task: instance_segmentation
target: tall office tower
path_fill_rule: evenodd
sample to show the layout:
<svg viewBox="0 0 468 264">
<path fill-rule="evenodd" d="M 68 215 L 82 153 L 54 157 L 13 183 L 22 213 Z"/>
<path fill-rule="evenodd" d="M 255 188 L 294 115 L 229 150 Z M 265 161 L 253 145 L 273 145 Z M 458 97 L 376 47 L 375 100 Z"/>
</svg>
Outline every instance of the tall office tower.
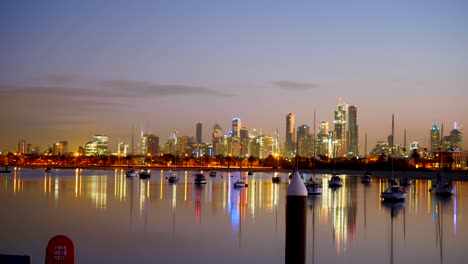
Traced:
<svg viewBox="0 0 468 264">
<path fill-rule="evenodd" d="M 335 153 L 334 157 L 342 157 L 347 153 L 346 148 L 346 106 L 342 104 L 342 100 L 343 99 L 339 98 L 338 107 L 336 111 L 335 109 L 334 126 L 334 153 Z"/>
<path fill-rule="evenodd" d="M 225 149 L 223 145 L 224 141 L 223 142 L 222 128 L 216 123 L 213 127 L 212 138 L 213 150 L 213 154 L 214 156 L 219 155 L 224 153 L 224 149 Z"/>
<path fill-rule="evenodd" d="M 234 118 L 232 121 L 232 137 L 240 137 L 241 121 L 239 118 Z"/>
<path fill-rule="evenodd" d="M 248 130 L 246 127 L 242 127 L 240 130 L 240 139 L 242 151 L 241 150 L 241 155 L 244 156 L 244 157 L 249 155 L 249 149 L 250 139 L 249 135 Z"/>
<path fill-rule="evenodd" d="M 458 126 L 457 122 L 454 123 L 454 128 L 450 133 L 449 135 L 444 137 L 444 150 L 449 151 L 459 150 L 460 152 L 463 148 L 463 134 L 461 129 L 462 128 Z"/>
<path fill-rule="evenodd" d="M 129 145 L 123 142 L 119 142 L 118 145 L 117 152 L 117 156 L 120 157 L 127 157 L 125 156 L 129 155 Z"/>
<path fill-rule="evenodd" d="M 147 143 L 147 154 L 149 154 L 153 156 L 155 156 L 159 155 L 160 151 L 159 148 L 159 137 L 154 135 L 155 134 L 148 134 L 146 135 Z"/>
<path fill-rule="evenodd" d="M 108 138 L 109 137 L 102 134 L 100 135 L 94 135 L 94 140 L 87 143 L 86 143 L 84 148 L 85 150 L 85 156 L 97 156 L 108 155 Z"/>
<path fill-rule="evenodd" d="M 307 154 L 309 154 L 311 147 L 310 127 L 307 125 L 302 125 L 297 127 L 297 135 L 296 139 L 298 143 L 298 152 L 300 156 L 310 156 Z"/>
<path fill-rule="evenodd" d="M 302 125 L 297 128 L 297 140 L 303 139 L 304 138 L 310 134 L 310 127 L 307 125 Z"/>
<path fill-rule="evenodd" d="M 199 121 L 196 125 L 196 143 L 198 144 L 202 143 L 202 123 L 200 122 Z"/>
<path fill-rule="evenodd" d="M 330 142 L 329 133 L 329 126 L 328 122 L 324 122 L 322 121 L 319 126 L 319 128 L 317 136 L 317 146 L 316 153 L 317 151 L 317 156 L 324 155 L 329 156 L 329 140 Z"/>
<path fill-rule="evenodd" d="M 347 150 L 349 158 L 350 157 L 355 157 L 359 155 L 358 142 L 358 135 L 357 114 L 357 107 L 353 105 L 348 107 L 348 145 Z"/>
<path fill-rule="evenodd" d="M 286 124 L 285 143 L 286 157 L 292 157 L 295 151 L 294 138 L 294 126 L 295 118 L 293 113 L 288 113 L 286 117 Z"/>
<path fill-rule="evenodd" d="M 26 154 L 26 144 L 25 140 L 20 140 L 22 141 L 18 141 L 18 150 L 17 152 L 21 154 Z"/>
<path fill-rule="evenodd" d="M 67 155 L 68 153 L 68 142 L 66 141 L 62 141 L 55 143 L 53 146 L 53 155 L 57 156 L 58 155 Z"/>
<path fill-rule="evenodd" d="M 441 147 L 440 142 L 441 144 L 441 134 L 440 129 L 437 124 L 437 121 L 434 121 L 433 127 L 431 128 L 430 133 L 430 148 L 431 152 L 437 152 L 440 147 Z"/>
</svg>

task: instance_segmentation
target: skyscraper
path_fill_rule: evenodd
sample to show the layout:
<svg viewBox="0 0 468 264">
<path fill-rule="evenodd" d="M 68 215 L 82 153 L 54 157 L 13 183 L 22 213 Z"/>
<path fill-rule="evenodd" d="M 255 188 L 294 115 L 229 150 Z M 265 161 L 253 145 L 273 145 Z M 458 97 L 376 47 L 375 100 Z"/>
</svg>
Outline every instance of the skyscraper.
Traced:
<svg viewBox="0 0 468 264">
<path fill-rule="evenodd" d="M 202 123 L 200 122 L 199 121 L 196 125 L 196 143 L 198 144 L 202 143 Z"/>
<path fill-rule="evenodd" d="M 336 111 L 335 109 L 334 124 L 334 157 L 343 157 L 346 153 L 346 106 L 342 104 L 342 100 L 343 99 L 339 98 L 338 107 Z"/>
<path fill-rule="evenodd" d="M 232 121 L 232 137 L 240 137 L 241 121 L 239 118 L 234 118 Z"/>
<path fill-rule="evenodd" d="M 286 156 L 288 157 L 292 157 L 295 149 L 294 142 L 294 128 L 295 118 L 293 113 L 288 113 L 286 117 L 286 127 L 285 140 L 285 144 Z"/>
<path fill-rule="evenodd" d="M 430 149 L 432 153 L 437 152 L 440 147 L 441 147 L 440 143 L 441 140 L 440 129 L 437 124 L 437 121 L 434 121 L 433 127 L 431 128 L 430 133 Z"/>
<path fill-rule="evenodd" d="M 358 135 L 357 114 L 357 107 L 353 105 L 348 107 L 348 145 L 347 152 L 349 157 L 355 157 L 359 155 L 358 142 Z"/>
</svg>

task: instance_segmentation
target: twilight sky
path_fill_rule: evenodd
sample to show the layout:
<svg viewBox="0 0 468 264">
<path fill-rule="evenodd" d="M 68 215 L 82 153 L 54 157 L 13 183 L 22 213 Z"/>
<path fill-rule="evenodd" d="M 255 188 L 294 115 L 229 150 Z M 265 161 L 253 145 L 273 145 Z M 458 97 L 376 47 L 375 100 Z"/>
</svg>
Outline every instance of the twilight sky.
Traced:
<svg viewBox="0 0 468 264">
<path fill-rule="evenodd" d="M 176 128 L 179 135 L 195 136 L 195 123 L 203 122 L 203 140 L 209 141 L 214 123 L 218 122 L 227 134 L 232 118 L 239 117 L 247 128 L 261 130 L 267 135 L 279 128 L 281 143 L 284 139 L 286 113 L 293 112 L 296 116 L 296 125 L 307 124 L 313 127 L 313 112 L 316 111 L 317 123 L 328 120 L 332 129 L 333 115 L 340 96 L 346 104 L 357 105 L 360 148 L 364 152 L 364 134 L 368 135 L 368 152 L 378 140 L 386 140 L 391 131 L 391 114 L 395 113 L 395 143 L 403 143 L 403 130 L 407 130 L 407 141 L 419 141 L 422 147 L 428 146 L 430 128 L 435 120 L 443 124 L 446 136 L 456 120 L 460 125 L 468 125 L 468 2 L 463 0 L 385 1 L 165 1 L 28 1 L 6 0 L 0 2 L 0 95 L 2 107 L 0 118 L 3 124 L 0 136 L 0 150 L 16 151 L 19 139 L 43 148 L 68 139 L 70 152 L 92 139 L 94 133 L 108 134 L 111 148 L 115 148 L 117 140 L 130 142 L 132 125 L 136 132 L 142 127 L 159 136 L 162 145 Z M 464 141 L 467 150 L 468 138 L 465 132 Z"/>
</svg>

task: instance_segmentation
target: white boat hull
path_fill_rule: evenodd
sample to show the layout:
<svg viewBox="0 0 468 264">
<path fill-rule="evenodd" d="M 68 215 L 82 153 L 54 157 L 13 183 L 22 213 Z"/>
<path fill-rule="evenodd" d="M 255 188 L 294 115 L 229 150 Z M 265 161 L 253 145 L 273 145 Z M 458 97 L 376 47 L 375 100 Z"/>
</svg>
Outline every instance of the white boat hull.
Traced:
<svg viewBox="0 0 468 264">
<path fill-rule="evenodd" d="M 385 201 L 404 201 L 407 195 L 401 188 L 397 187 L 390 187 L 385 191 L 381 193 L 381 198 Z"/>
</svg>

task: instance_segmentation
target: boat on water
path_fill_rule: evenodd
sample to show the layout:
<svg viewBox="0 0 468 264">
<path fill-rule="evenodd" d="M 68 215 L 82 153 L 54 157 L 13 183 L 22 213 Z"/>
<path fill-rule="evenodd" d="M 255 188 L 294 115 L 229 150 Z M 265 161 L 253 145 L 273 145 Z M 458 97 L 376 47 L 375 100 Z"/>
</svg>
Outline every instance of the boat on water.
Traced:
<svg viewBox="0 0 468 264">
<path fill-rule="evenodd" d="M 198 173 L 193 176 L 195 176 L 194 183 L 195 184 L 199 185 L 203 184 L 207 184 L 207 180 L 205 175 L 201 173 Z"/>
<path fill-rule="evenodd" d="M 272 178 L 272 183 L 280 183 L 281 181 L 281 176 L 280 178 L 277 172 L 276 172 Z"/>
<path fill-rule="evenodd" d="M 250 176 L 254 174 L 253 173 L 252 171 L 248 171 L 248 175 Z"/>
<path fill-rule="evenodd" d="M 125 173 L 126 177 L 137 177 L 139 174 L 137 170 L 133 167 L 128 167 Z"/>
<path fill-rule="evenodd" d="M 441 173 L 439 172 L 438 171 L 436 181 L 434 182 L 432 188 L 432 193 L 433 191 L 435 195 L 440 196 L 449 196 L 453 195 L 453 186 L 451 182 L 445 179 Z"/>
<path fill-rule="evenodd" d="M 406 176 L 405 176 L 401 179 L 400 180 L 400 185 L 403 186 L 408 186 L 412 184 L 412 179 Z"/>
<path fill-rule="evenodd" d="M 217 175 L 217 171 L 213 169 L 213 170 L 210 171 L 209 176 L 212 177 L 216 177 Z"/>
<path fill-rule="evenodd" d="M 179 179 L 178 175 L 176 171 L 171 171 L 168 180 L 169 183 L 176 183 L 180 180 Z"/>
<path fill-rule="evenodd" d="M 329 187 L 339 187 L 343 186 L 343 182 L 340 176 L 338 175 L 340 174 L 333 173 L 333 174 L 331 178 L 328 182 Z"/>
<path fill-rule="evenodd" d="M 396 182 L 392 180 L 390 187 L 388 187 L 385 191 L 381 193 L 381 197 L 384 201 L 389 202 L 399 202 L 404 201 L 407 195 L 406 190 L 406 189 L 400 186 L 398 186 Z"/>
<path fill-rule="evenodd" d="M 322 185 L 318 180 L 313 177 L 311 177 L 305 184 L 305 186 L 307 190 L 308 195 L 318 195 L 322 194 L 323 190 Z"/>
<path fill-rule="evenodd" d="M 247 183 L 243 180 L 239 179 L 234 183 L 233 187 L 234 185 L 234 188 L 240 188 L 247 187 Z"/>
<path fill-rule="evenodd" d="M 149 169 L 147 168 L 143 168 L 139 173 L 140 180 L 141 179 L 147 179 L 151 177 L 151 173 Z"/>
<path fill-rule="evenodd" d="M 364 183 L 371 183 L 372 181 L 372 177 L 370 172 L 366 171 L 365 172 L 361 178 L 361 182 Z"/>
<path fill-rule="evenodd" d="M 43 170 L 47 173 L 47 172 L 51 172 L 52 170 L 52 168 L 51 167 L 47 167 Z"/>
</svg>

